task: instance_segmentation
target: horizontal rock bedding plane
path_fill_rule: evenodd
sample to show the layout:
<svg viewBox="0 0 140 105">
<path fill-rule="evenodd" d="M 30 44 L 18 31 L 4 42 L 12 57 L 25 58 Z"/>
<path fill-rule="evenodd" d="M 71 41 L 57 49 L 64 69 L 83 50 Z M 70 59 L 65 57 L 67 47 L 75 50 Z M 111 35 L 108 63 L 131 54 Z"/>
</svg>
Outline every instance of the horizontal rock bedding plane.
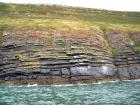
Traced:
<svg viewBox="0 0 140 105">
<path fill-rule="evenodd" d="M 128 36 L 123 34 L 120 32 L 107 32 L 107 36 L 106 39 L 102 31 L 98 32 L 93 31 L 88 34 L 87 30 L 78 30 L 74 32 L 50 30 L 14 30 L 10 31 L 2 31 L 2 40 L 0 51 L 1 59 L 0 68 L 0 72 L 1 84 L 13 84 L 17 85 L 24 84 L 53 84 L 76 83 L 88 83 L 101 81 L 106 80 L 114 80 L 135 79 L 140 79 L 140 52 L 134 50 L 131 40 Z M 116 50 L 114 54 L 110 47 L 112 47 Z"/>
<path fill-rule="evenodd" d="M 10 29 L 9 30 L 9 26 L 15 23 L 10 23 L 15 20 L 8 21 L 4 21 L 4 16 L 7 20 L 7 16 L 13 19 L 15 14 L 17 18 L 22 18 L 23 14 L 20 14 L 20 10 L 17 11 L 12 9 L 22 6 L 23 8 L 26 7 L 26 9 L 30 8 L 30 5 L 8 4 L 0 4 L 3 6 L 0 13 L 1 14 L 3 13 L 3 17 L 0 16 L 0 26 L 2 26 L 0 29 L 0 85 L 15 85 L 38 84 L 42 85 L 55 84 L 67 84 L 86 83 L 90 83 L 102 81 L 107 81 L 140 79 L 140 30 L 135 30 L 130 29 L 131 31 L 125 29 L 113 28 L 102 28 L 102 25 L 98 27 L 93 27 L 89 26 L 90 28 L 85 27 L 86 24 L 79 26 L 71 26 L 67 27 L 68 24 L 76 24 L 69 22 L 69 18 L 65 23 L 66 27 L 64 26 L 58 29 L 53 22 L 49 28 L 45 27 L 33 28 L 34 27 L 17 27 L 24 23 L 22 22 L 25 18 L 30 20 L 30 15 L 39 14 L 37 10 L 32 10 L 33 14 L 29 14 L 22 19 L 21 23 L 15 24 L 18 26 Z M 70 12 L 70 7 L 55 7 L 45 6 L 41 8 L 52 8 L 58 12 L 58 16 L 60 13 L 60 11 L 66 13 Z M 89 10 L 85 12 L 90 13 L 95 12 L 95 18 L 97 11 Z M 83 8 L 81 13 L 77 14 L 86 17 L 82 12 L 84 13 Z M 47 10 L 46 13 L 49 12 L 50 14 L 49 16 L 56 14 Z M 78 9 L 72 9 L 73 13 L 77 13 L 76 10 Z M 45 16 L 45 9 L 44 12 L 39 13 Z M 87 22 L 87 18 L 83 18 L 81 19 Z M 64 11 L 63 8 L 67 8 L 68 12 Z M 43 24 L 48 24 L 43 22 L 45 20 L 41 20 Z M 4 11 L 8 12 L 5 15 L 3 12 Z M 10 8 L 12 10 L 4 9 L 6 8 Z M 73 15 L 71 19 L 75 19 Z M 37 18 L 41 19 L 44 17 L 39 17 Z M 40 9 L 40 6 L 35 7 Z M 56 17 L 57 19 L 63 17 Z M 140 21 L 137 20 L 138 25 Z M 98 14 L 102 13 L 98 11 Z M 59 23 L 64 22 L 63 20 Z M 90 22 L 93 17 L 91 17 Z M 140 15 L 136 15 L 137 17 Z M 81 18 L 79 17 L 79 21 Z M 6 24 L 6 26 L 2 24 Z"/>
</svg>

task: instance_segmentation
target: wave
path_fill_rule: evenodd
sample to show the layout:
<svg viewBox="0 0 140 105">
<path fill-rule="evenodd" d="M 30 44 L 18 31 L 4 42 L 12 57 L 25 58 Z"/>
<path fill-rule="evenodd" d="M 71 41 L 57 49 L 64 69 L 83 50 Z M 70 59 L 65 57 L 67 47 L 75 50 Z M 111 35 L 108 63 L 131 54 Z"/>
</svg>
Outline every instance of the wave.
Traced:
<svg viewBox="0 0 140 105">
<path fill-rule="evenodd" d="M 56 87 L 65 87 L 78 86 L 87 85 L 94 84 L 101 85 L 99 84 L 109 83 L 113 83 L 127 81 L 140 81 L 140 79 L 137 79 L 133 80 L 125 80 L 119 81 L 121 80 L 107 81 L 100 81 L 96 83 L 84 83 L 70 84 L 59 84 L 45 85 L 31 84 L 25 85 L 21 85 L 15 86 L 17 85 L 13 86 L 7 86 L 10 87 L 35 87 L 40 86 L 44 86 L 48 87 L 46 86 L 51 87 L 49 86 Z"/>
</svg>

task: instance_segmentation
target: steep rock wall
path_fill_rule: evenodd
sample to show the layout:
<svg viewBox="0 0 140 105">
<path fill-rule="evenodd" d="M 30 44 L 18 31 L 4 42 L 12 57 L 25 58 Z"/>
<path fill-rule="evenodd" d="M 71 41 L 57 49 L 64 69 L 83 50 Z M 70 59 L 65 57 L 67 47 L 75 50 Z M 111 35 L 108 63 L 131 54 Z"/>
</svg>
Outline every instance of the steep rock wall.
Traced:
<svg viewBox="0 0 140 105">
<path fill-rule="evenodd" d="M 62 31 L 54 30 L 14 30 L 10 31 L 1 31 L 1 35 L 0 60 L 0 73 L 1 85 L 9 82 L 13 84 L 32 84 L 36 83 L 41 84 L 52 84 L 67 83 L 96 82 L 104 80 L 111 80 L 136 79 L 140 78 L 140 53 L 134 49 L 134 45 L 133 40 L 136 39 L 138 40 L 135 33 L 132 34 L 132 36 L 120 31 L 109 31 L 105 33 L 101 31 L 81 30 Z M 140 34 L 137 34 L 137 37 L 140 36 Z"/>
</svg>

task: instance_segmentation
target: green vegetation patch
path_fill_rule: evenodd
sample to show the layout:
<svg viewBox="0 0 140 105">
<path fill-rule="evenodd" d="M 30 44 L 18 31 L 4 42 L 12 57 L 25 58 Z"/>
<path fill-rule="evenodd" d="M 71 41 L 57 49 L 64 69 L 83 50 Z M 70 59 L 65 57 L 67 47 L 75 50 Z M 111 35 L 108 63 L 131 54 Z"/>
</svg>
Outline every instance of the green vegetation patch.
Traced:
<svg viewBox="0 0 140 105">
<path fill-rule="evenodd" d="M 35 29 L 90 29 L 96 29 L 100 28 L 104 30 L 109 29 L 113 29 L 130 30 L 139 30 L 140 28 L 140 13 L 138 12 L 118 12 L 114 11 L 98 10 L 86 8 L 81 8 L 67 7 L 52 5 L 53 6 L 47 5 L 41 5 L 21 4 L 8 4 L 0 3 L 0 29 L 28 28 Z"/>
</svg>

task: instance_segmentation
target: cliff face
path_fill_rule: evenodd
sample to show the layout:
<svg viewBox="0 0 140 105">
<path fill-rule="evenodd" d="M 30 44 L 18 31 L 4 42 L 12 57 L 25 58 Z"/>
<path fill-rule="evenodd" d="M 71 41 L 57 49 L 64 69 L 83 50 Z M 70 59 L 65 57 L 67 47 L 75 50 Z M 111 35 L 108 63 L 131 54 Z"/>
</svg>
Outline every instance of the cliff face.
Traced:
<svg viewBox="0 0 140 105">
<path fill-rule="evenodd" d="M 42 5 L 20 4 L 8 4 L 0 3 L 0 84 L 32 84 L 36 83 L 41 84 L 56 84 L 63 83 L 96 82 L 104 80 L 115 80 L 132 79 L 136 79 L 140 78 L 140 22 L 140 12 L 120 12 L 114 11 L 98 10 L 86 8 L 78 8 L 58 6 Z"/>
<path fill-rule="evenodd" d="M 109 30 L 111 31 L 91 30 L 68 30 L 70 31 L 58 30 L 11 30 L 7 31 L 1 31 L 1 35 L 0 58 L 0 73 L 1 85 L 9 82 L 13 84 L 32 84 L 36 83 L 41 84 L 48 84 L 71 83 L 79 83 L 96 82 L 104 80 L 115 80 L 132 79 L 136 79 L 140 78 L 140 53 L 134 49 L 135 42 L 139 42 L 140 33 L 138 32 L 132 33 L 128 33 L 119 31 Z"/>
</svg>

